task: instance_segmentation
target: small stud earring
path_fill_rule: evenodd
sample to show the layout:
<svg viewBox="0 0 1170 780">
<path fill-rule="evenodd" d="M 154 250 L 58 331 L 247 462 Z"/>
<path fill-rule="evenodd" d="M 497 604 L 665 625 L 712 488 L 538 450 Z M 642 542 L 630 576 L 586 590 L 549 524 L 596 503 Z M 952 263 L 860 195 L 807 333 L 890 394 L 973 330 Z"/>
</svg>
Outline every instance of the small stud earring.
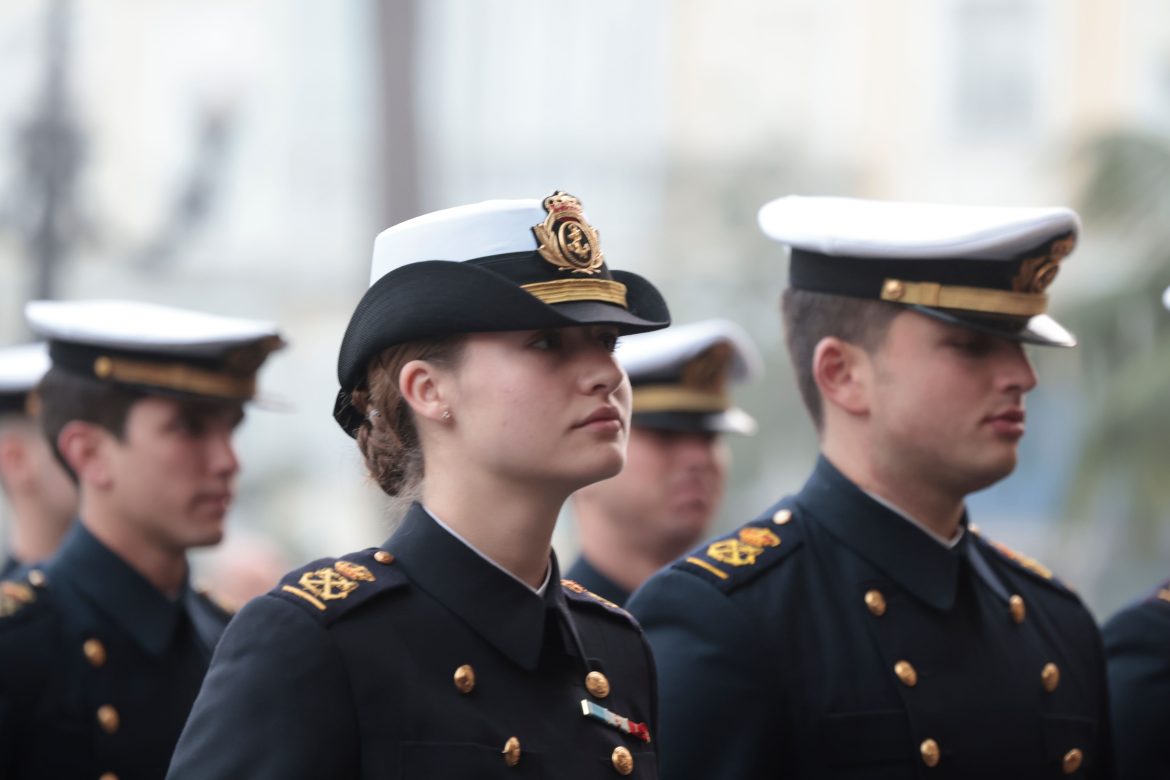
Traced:
<svg viewBox="0 0 1170 780">
<path fill-rule="evenodd" d="M 451 414 L 449 409 L 445 409 L 441 415 L 441 419 L 445 422 L 449 421 L 451 418 Z"/>
</svg>

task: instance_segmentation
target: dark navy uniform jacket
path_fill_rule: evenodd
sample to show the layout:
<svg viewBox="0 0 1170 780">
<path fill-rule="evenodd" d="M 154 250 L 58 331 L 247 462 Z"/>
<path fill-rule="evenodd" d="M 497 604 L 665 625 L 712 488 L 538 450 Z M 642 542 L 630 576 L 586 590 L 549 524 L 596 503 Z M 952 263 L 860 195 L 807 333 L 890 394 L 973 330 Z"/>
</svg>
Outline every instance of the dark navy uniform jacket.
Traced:
<svg viewBox="0 0 1170 780">
<path fill-rule="evenodd" d="M 1103 630 L 1108 661 L 1115 743 L 1117 747 L 1119 776 L 1125 780 L 1140 778 L 1170 779 L 1170 581 L 1163 584 L 1149 596 L 1121 611 L 1106 624 Z"/>
<path fill-rule="evenodd" d="M 583 554 L 566 573 L 567 578 L 580 584 L 590 591 L 620 606 L 624 606 L 631 594 L 598 570 Z"/>
<path fill-rule="evenodd" d="M 211 657 L 213 646 L 230 616 L 210 601 L 187 588 L 178 600 L 168 599 L 78 523 L 56 554 L 39 567 L 24 570 L 22 579 L 0 583 L 0 776 L 8 780 L 23 778 L 100 778 L 130 780 L 162 777 Z"/>
<path fill-rule="evenodd" d="M 285 577 L 281 586 L 245 606 L 225 634 L 175 754 L 169 779 L 247 778 L 251 780 L 308 778 L 541 778 L 658 777 L 654 745 L 638 735 L 654 738 L 654 674 L 650 652 L 640 631 L 624 611 L 573 583 L 551 579 L 543 597 L 480 556 L 415 505 L 383 548 L 318 561 Z M 606 678 L 606 686 L 586 688 L 590 671 Z"/>
<path fill-rule="evenodd" d="M 717 540 L 652 577 L 631 599 L 630 608 L 647 633 L 659 668 L 661 768 L 665 780 L 737 778 L 1020 778 L 1109 777 L 1112 762 L 1103 651 L 1093 619 L 1075 596 L 1036 561 L 996 547 L 970 531 L 953 551 L 862 492 L 822 457 L 802 491 L 723 539 Z"/>
</svg>

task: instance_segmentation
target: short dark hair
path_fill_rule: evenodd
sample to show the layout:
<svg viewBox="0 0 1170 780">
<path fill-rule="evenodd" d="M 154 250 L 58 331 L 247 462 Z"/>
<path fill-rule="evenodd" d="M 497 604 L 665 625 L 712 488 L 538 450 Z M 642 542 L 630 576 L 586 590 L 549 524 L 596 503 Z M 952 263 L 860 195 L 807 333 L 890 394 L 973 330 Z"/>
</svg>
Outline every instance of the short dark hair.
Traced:
<svg viewBox="0 0 1170 780">
<path fill-rule="evenodd" d="M 872 355 L 883 343 L 891 321 L 906 308 L 885 301 L 852 297 L 788 288 L 782 294 L 781 307 L 786 343 L 802 399 L 818 431 L 823 427 L 824 416 L 822 399 L 813 374 L 813 357 L 817 344 L 824 338 L 832 336 L 856 345 Z"/>
<path fill-rule="evenodd" d="M 55 456 L 75 482 L 77 477 L 59 450 L 57 440 L 62 430 L 69 422 L 77 420 L 96 425 L 108 431 L 121 440 L 124 434 L 126 420 L 134 403 L 146 397 L 144 393 L 119 385 L 67 372 L 54 366 L 44 376 L 37 389 L 40 406 L 41 428 L 48 440 Z"/>
</svg>

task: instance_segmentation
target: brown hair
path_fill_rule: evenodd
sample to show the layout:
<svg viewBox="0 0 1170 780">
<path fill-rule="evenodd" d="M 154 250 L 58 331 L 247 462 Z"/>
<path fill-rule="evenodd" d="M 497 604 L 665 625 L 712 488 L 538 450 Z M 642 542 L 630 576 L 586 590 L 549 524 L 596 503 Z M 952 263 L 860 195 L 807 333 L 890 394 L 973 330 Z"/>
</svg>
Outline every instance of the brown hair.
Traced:
<svg viewBox="0 0 1170 780">
<path fill-rule="evenodd" d="M 351 404 L 364 418 L 355 435 L 370 474 L 386 494 L 408 500 L 416 498 L 423 476 L 423 458 L 417 430 L 411 409 L 401 395 L 398 380 L 402 367 L 412 360 L 424 360 L 446 368 L 456 366 L 461 357 L 466 336 L 458 335 L 410 342 L 388 348 L 370 360 L 366 369 L 366 383 L 351 393 Z"/>
<path fill-rule="evenodd" d="M 822 399 L 813 374 L 813 357 L 817 345 L 823 338 L 833 336 L 860 347 L 872 355 L 883 343 L 892 319 L 906 309 L 898 305 L 883 301 L 835 295 L 788 288 L 782 294 L 781 307 L 786 343 L 802 398 L 818 432 L 822 429 L 824 416 Z"/>
<path fill-rule="evenodd" d="M 79 479 L 58 449 L 57 442 L 59 435 L 66 424 L 75 420 L 90 423 L 105 429 L 121 440 L 124 434 L 126 420 L 133 404 L 144 397 L 144 393 L 119 385 L 67 372 L 53 366 L 42 379 L 36 391 L 40 407 L 40 424 L 56 458 L 75 482 Z"/>
</svg>

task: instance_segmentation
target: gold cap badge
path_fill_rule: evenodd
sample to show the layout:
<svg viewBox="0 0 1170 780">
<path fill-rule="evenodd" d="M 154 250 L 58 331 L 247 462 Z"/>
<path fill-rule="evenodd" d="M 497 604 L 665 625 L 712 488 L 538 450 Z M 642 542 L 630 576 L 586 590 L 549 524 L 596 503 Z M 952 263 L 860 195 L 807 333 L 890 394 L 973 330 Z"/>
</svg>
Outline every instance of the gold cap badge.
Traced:
<svg viewBox="0 0 1170 780">
<path fill-rule="evenodd" d="M 544 199 L 542 206 L 547 213 L 546 221 L 531 228 L 539 243 L 538 252 L 544 259 L 561 270 L 589 274 L 598 273 L 605 261 L 600 246 L 598 231 L 585 221 L 582 204 L 577 198 L 562 191 L 557 191 Z"/>
<path fill-rule="evenodd" d="M 1057 276 L 1061 261 L 1071 253 L 1075 246 L 1075 239 L 1070 237 L 1053 241 L 1045 255 L 1027 259 L 1022 262 L 1016 276 L 1013 280 L 1013 291 L 1031 294 L 1043 294 Z"/>
</svg>

